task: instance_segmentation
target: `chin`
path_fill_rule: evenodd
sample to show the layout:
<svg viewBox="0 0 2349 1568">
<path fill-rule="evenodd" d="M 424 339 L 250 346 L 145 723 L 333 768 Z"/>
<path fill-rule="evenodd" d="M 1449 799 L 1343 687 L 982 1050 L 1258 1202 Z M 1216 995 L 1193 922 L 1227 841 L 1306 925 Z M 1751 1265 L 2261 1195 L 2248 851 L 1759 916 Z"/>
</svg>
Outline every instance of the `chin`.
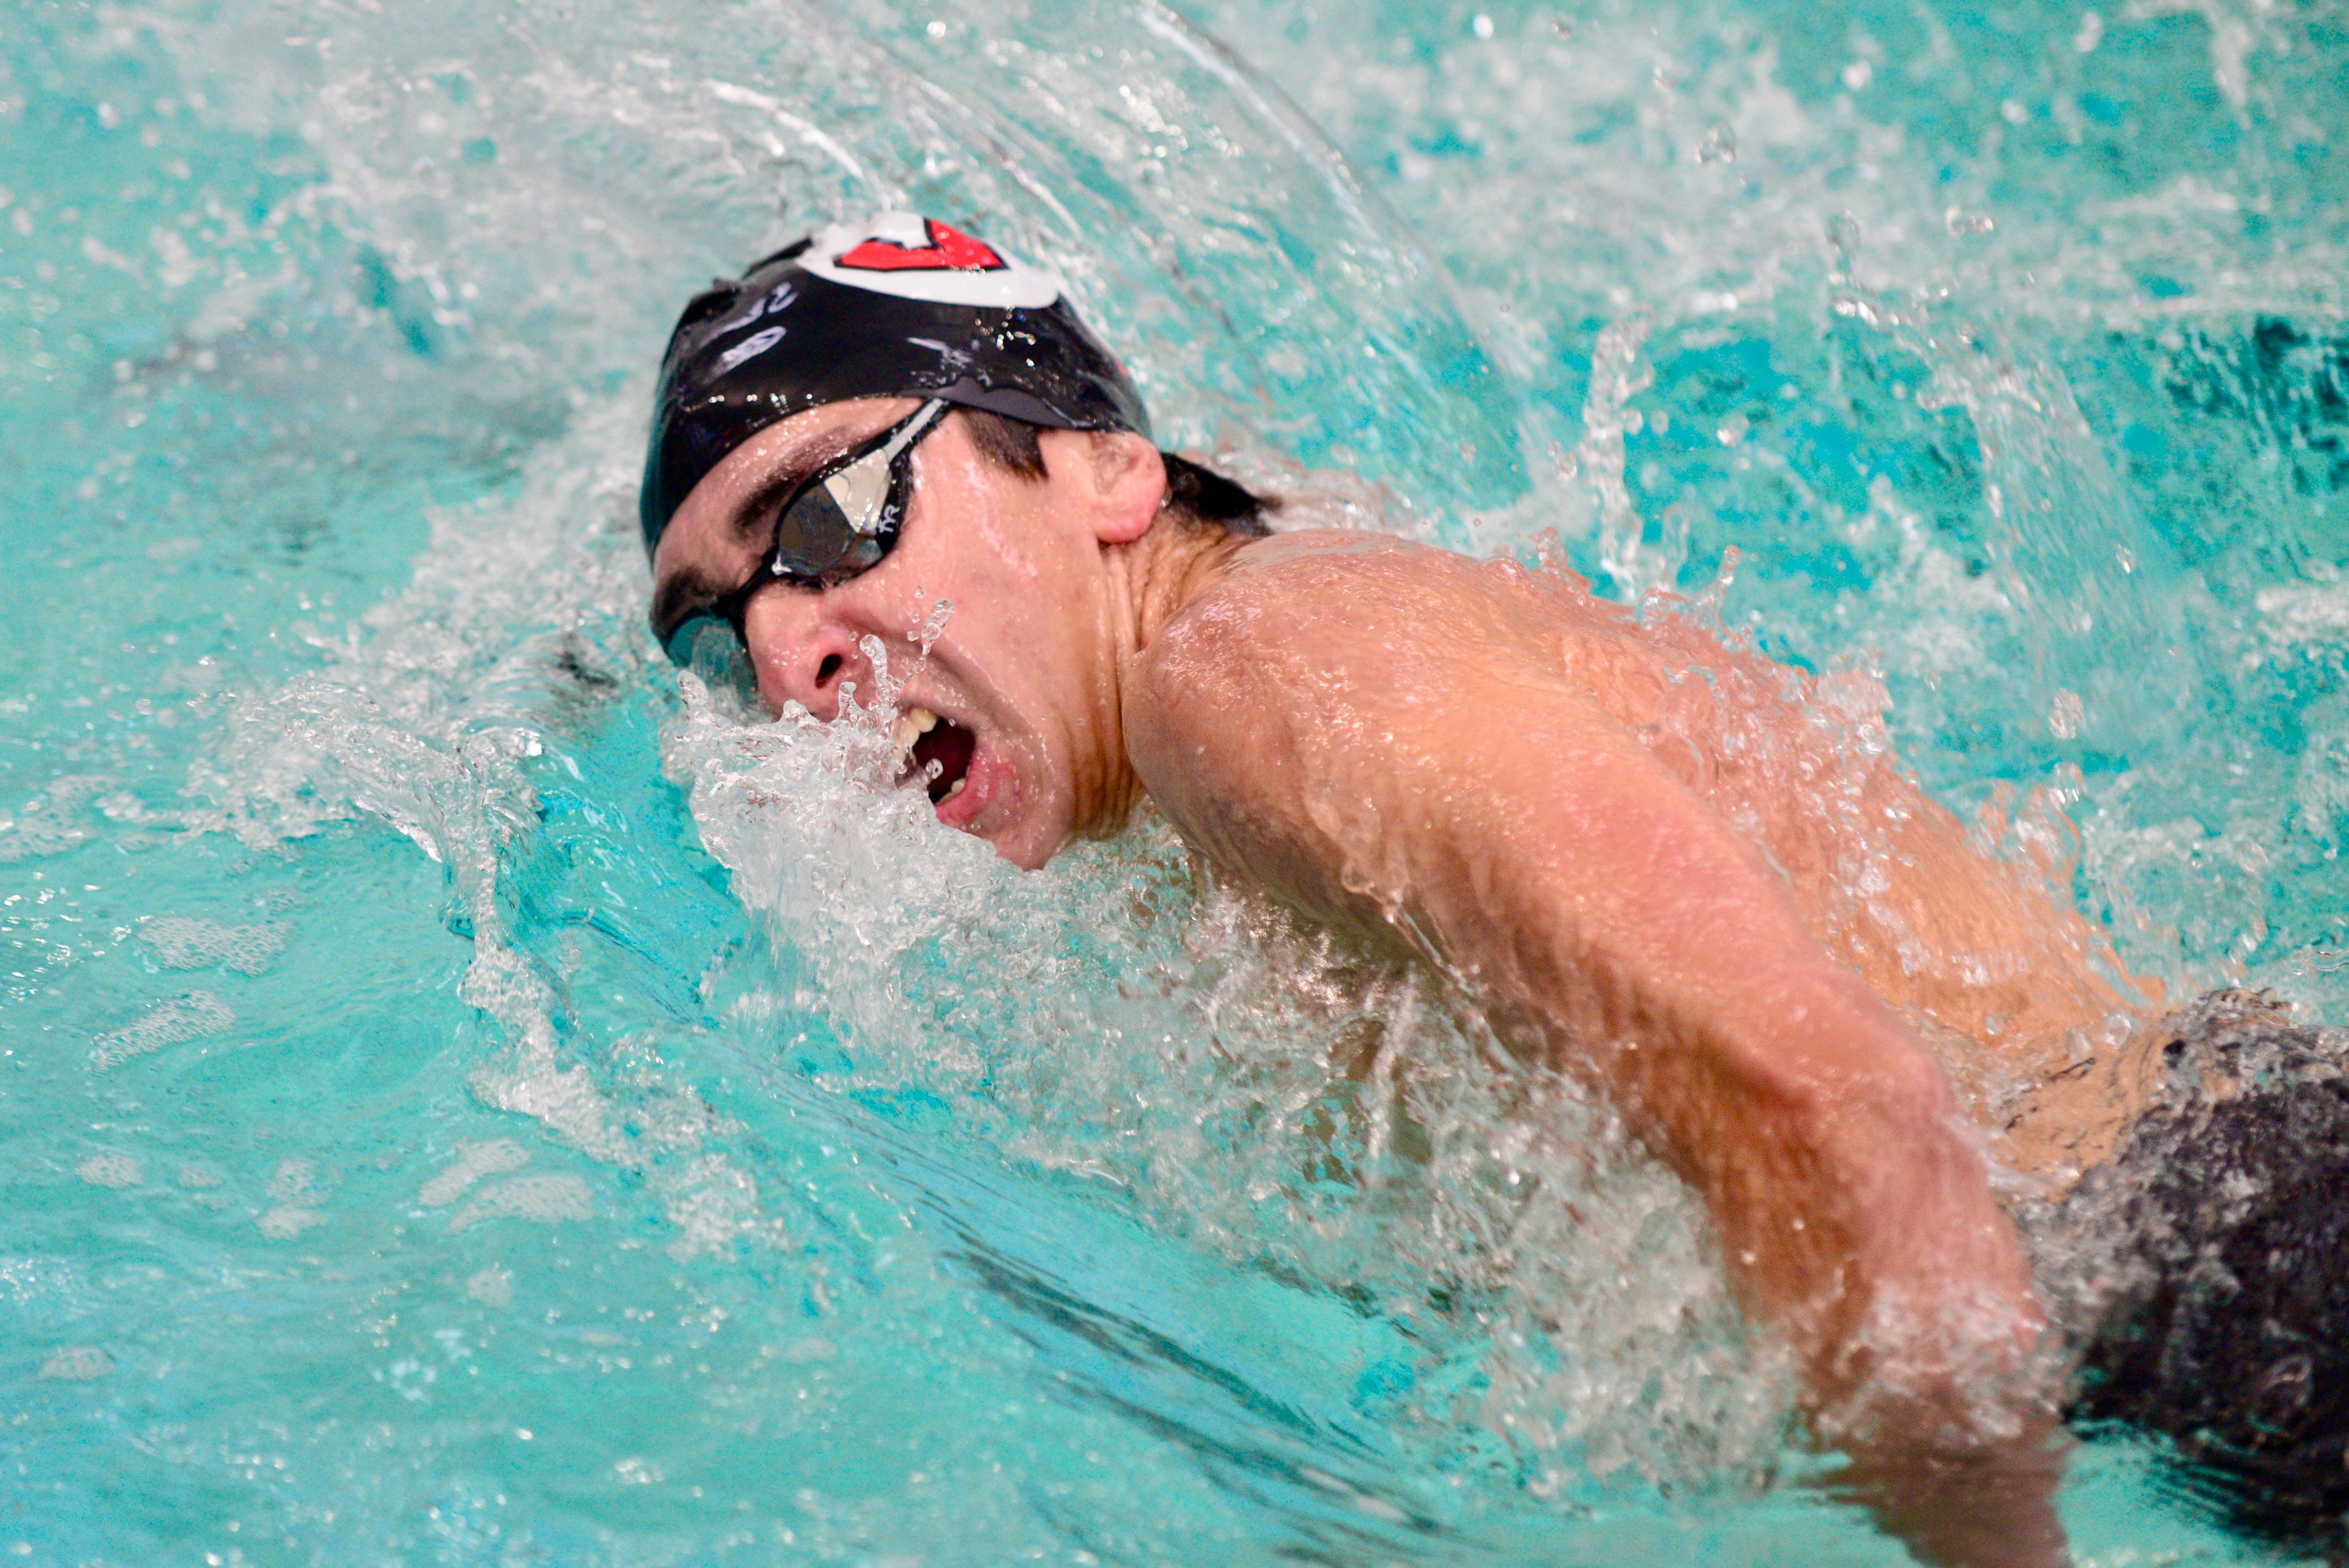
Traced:
<svg viewBox="0 0 2349 1568">
<path fill-rule="evenodd" d="M 1026 842 L 1018 834 L 1000 839 L 991 839 L 990 843 L 999 856 L 1023 871 L 1030 872 L 1039 870 L 1055 856 L 1063 846 L 1063 841 L 1056 841 L 1048 845 L 1039 846 Z"/>
<path fill-rule="evenodd" d="M 997 828 L 980 833 L 1000 857 L 1023 871 L 1032 872 L 1042 867 L 1066 846 L 1071 836 L 1065 826 L 1024 812 L 1011 821 Z"/>
</svg>

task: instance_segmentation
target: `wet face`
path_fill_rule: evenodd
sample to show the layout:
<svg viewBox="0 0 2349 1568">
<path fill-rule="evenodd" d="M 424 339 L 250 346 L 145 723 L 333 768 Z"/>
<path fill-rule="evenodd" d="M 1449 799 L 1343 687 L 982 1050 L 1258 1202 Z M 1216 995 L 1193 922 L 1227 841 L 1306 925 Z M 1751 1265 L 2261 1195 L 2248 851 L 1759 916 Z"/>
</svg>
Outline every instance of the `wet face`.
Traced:
<svg viewBox="0 0 2349 1568">
<path fill-rule="evenodd" d="M 979 454 L 959 413 L 950 414 L 913 450 L 913 490 L 896 546 L 874 568 L 828 588 L 769 582 L 744 605 L 741 624 L 763 703 L 771 712 L 794 701 L 823 721 L 835 718 L 849 685 L 869 704 L 879 691 L 864 642 L 876 638 L 899 681 L 897 735 L 911 745 L 905 787 L 926 787 L 941 822 L 987 839 L 1009 860 L 1032 869 L 1072 838 L 1121 815 L 1133 790 L 1118 728 L 1118 587 L 1106 547 L 1138 538 L 1154 517 L 1164 478 L 1155 450 L 1139 437 L 1041 431 L 1047 476 L 1040 481 L 1003 469 Z M 792 490 L 814 471 L 905 419 L 918 405 L 906 399 L 850 400 L 806 411 L 760 432 L 701 480 L 666 530 L 656 560 L 655 626 L 664 629 L 691 600 L 724 594 L 750 576 Z M 926 628 L 936 633 L 926 657 L 920 650 Z"/>
</svg>

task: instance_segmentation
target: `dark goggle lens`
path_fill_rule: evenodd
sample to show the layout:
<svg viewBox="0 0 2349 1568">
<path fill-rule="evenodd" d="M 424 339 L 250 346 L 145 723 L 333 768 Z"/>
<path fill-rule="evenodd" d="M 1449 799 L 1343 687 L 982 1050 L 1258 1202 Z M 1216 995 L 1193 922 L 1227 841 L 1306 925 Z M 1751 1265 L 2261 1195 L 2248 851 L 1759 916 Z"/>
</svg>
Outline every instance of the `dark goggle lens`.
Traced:
<svg viewBox="0 0 2349 1568">
<path fill-rule="evenodd" d="M 860 452 L 818 475 L 792 498 L 779 517 L 769 569 L 773 576 L 804 586 L 833 586 L 877 565 L 895 544 L 911 487 L 910 463 L 915 447 L 936 425 L 947 404 L 935 399 Z"/>
<path fill-rule="evenodd" d="M 902 516 L 905 479 L 903 453 L 895 461 L 877 450 L 808 486 L 786 506 L 779 518 L 769 571 L 774 576 L 802 586 L 828 586 L 841 582 L 877 565 L 895 540 Z M 842 504 L 844 495 L 853 504 L 865 490 L 879 492 L 878 504 L 868 519 L 853 518 Z M 870 531 L 858 527 L 858 521 L 867 521 Z"/>
</svg>

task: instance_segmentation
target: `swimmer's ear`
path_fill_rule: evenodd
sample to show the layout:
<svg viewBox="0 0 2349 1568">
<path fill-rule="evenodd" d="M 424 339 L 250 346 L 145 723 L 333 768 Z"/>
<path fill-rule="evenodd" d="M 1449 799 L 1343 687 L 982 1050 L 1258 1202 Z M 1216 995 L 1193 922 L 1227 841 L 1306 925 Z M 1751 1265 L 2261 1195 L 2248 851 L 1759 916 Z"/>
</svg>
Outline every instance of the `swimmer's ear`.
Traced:
<svg viewBox="0 0 2349 1568">
<path fill-rule="evenodd" d="M 1083 511 L 1096 538 L 1104 545 L 1130 543 L 1146 532 L 1156 514 L 1166 485 L 1165 469 L 1157 449 L 1143 437 L 1125 431 L 1081 431 L 1047 429 L 1039 431 L 1039 445 L 1049 480 L 1064 497 Z"/>
</svg>

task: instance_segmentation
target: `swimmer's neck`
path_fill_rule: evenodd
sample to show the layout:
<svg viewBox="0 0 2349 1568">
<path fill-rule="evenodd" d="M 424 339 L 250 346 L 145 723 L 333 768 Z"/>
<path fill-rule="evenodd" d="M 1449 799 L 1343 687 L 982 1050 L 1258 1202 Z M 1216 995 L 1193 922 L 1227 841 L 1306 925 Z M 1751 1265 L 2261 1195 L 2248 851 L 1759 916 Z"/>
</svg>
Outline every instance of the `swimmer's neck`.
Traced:
<svg viewBox="0 0 2349 1568">
<path fill-rule="evenodd" d="M 1126 755 L 1123 722 L 1131 710 L 1136 675 L 1144 655 L 1166 626 L 1228 574 L 1238 553 L 1256 540 L 1195 523 L 1163 508 L 1141 536 L 1102 547 L 1100 599 L 1107 636 L 1098 646 L 1107 655 L 1096 668 L 1092 690 L 1105 744 L 1089 785 L 1080 785 L 1087 803 L 1080 809 L 1081 836 L 1110 836 L 1123 828 L 1145 793 Z"/>
<path fill-rule="evenodd" d="M 1229 573 L 1239 552 L 1257 540 L 1193 522 L 1171 511 L 1162 511 L 1150 528 L 1131 542 L 1108 545 L 1103 552 L 1112 641 L 1121 694 L 1127 689 L 1136 661 L 1168 623 Z"/>
</svg>

